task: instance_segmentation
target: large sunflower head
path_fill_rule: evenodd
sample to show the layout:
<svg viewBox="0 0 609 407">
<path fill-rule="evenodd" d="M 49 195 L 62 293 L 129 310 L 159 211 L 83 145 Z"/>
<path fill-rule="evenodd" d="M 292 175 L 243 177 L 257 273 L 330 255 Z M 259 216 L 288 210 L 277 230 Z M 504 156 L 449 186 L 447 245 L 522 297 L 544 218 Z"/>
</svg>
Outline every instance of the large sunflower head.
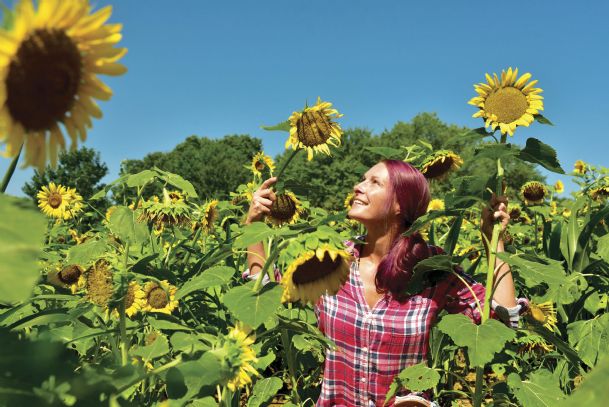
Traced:
<svg viewBox="0 0 609 407">
<path fill-rule="evenodd" d="M 532 75 L 527 72 L 518 79 L 518 69 L 510 68 L 506 71 L 502 71 L 500 79 L 495 72 L 493 76 L 486 74 L 487 82 L 474 85 L 477 96 L 469 100 L 468 104 L 476 106 L 480 109 L 472 117 L 485 119 L 485 127 L 490 126 L 493 131 L 499 126 L 501 134 L 513 135 L 516 127 L 521 126 L 528 127 L 534 120 L 534 116 L 543 110 L 543 98 L 540 94 L 542 89 L 534 87 L 538 80 L 529 81 Z"/>
<path fill-rule="evenodd" d="M 251 170 L 254 176 L 261 177 L 266 168 L 268 170 L 271 176 L 272 176 L 275 166 L 274 162 L 271 157 L 264 154 L 264 152 L 257 152 L 252 159 Z"/>
<path fill-rule="evenodd" d="M 336 294 L 349 275 L 349 265 L 352 258 L 345 250 L 337 249 L 327 244 L 323 244 L 315 250 L 308 250 L 299 255 L 289 266 L 281 281 L 284 288 L 282 302 L 292 302 L 299 301 L 315 304 L 321 295 L 328 293 L 332 295 Z"/>
<path fill-rule="evenodd" d="M 238 389 L 246 386 L 252 383 L 251 376 L 259 376 L 259 374 L 253 365 L 258 361 L 256 354 L 251 345 L 255 342 L 255 338 L 248 327 L 238 322 L 221 341 L 221 347 L 214 351 L 222 356 L 223 362 L 232 375 L 226 384 L 229 389 L 234 392 Z"/>
<path fill-rule="evenodd" d="M 547 301 L 539 304 L 531 302 L 530 307 L 528 312 L 530 317 L 531 318 L 545 327 L 550 330 L 555 331 L 557 322 L 556 313 L 553 302 L 551 301 Z"/>
<path fill-rule="evenodd" d="M 522 186 L 520 191 L 522 199 L 523 199 L 526 205 L 534 205 L 543 203 L 548 194 L 548 190 L 543 183 L 536 181 L 529 181 Z"/>
<path fill-rule="evenodd" d="M 578 175 L 585 175 L 588 169 L 587 165 L 584 161 L 580 160 L 577 160 L 574 165 L 574 173 Z"/>
<path fill-rule="evenodd" d="M 73 264 L 71 265 L 63 266 L 59 265 L 47 273 L 47 281 L 53 285 L 72 290 L 71 291 L 74 295 L 77 291 L 85 286 L 84 270 L 79 265 Z"/>
<path fill-rule="evenodd" d="M 147 282 L 144 288 L 145 298 L 145 303 L 143 307 L 144 310 L 150 312 L 157 312 L 169 314 L 177 307 L 178 301 L 175 299 L 176 287 L 170 284 L 165 279 L 159 283 L 153 281 Z"/>
<path fill-rule="evenodd" d="M 117 62 L 126 52 L 126 48 L 114 48 L 121 38 L 122 24 L 105 24 L 111 14 L 112 8 L 107 6 L 91 14 L 91 8 L 87 0 L 39 0 L 37 10 L 31 0 L 20 0 L 16 7 L 12 28 L 8 31 L 0 29 L 0 141 L 6 143 L 6 156 L 15 156 L 25 142 L 25 157 L 24 166 L 36 166 L 42 171 L 49 157 L 52 165 L 56 166 L 58 149 L 65 149 L 64 132 L 70 137 L 74 149 L 78 140 L 85 141 L 88 129 L 92 126 L 91 117 L 100 118 L 103 114 L 94 99 L 109 100 L 113 91 L 97 78 L 98 74 L 119 75 L 127 70 Z"/>
<path fill-rule="evenodd" d="M 441 199 L 432 199 L 429 203 L 427 211 L 429 212 L 432 211 L 441 211 L 445 209 L 445 204 L 443 200 Z"/>
<path fill-rule="evenodd" d="M 86 277 L 86 284 L 87 298 L 92 302 L 103 307 L 107 307 L 109 302 L 112 298 L 114 292 L 113 275 L 112 269 L 109 263 L 105 259 L 100 259 L 92 266 L 87 270 Z"/>
<path fill-rule="evenodd" d="M 457 154 L 448 150 L 440 150 L 433 153 L 424 160 L 421 166 L 421 173 L 428 179 L 436 179 L 440 180 L 446 178 L 450 172 L 455 171 L 463 164 L 462 158 Z"/>
<path fill-rule="evenodd" d="M 69 215 L 68 209 L 71 196 L 68 192 L 68 189 L 62 185 L 51 182 L 48 186 L 42 186 L 42 190 L 38 192 L 37 196 L 38 200 L 38 206 L 45 215 L 59 219 L 65 219 L 67 214 Z"/>
<path fill-rule="evenodd" d="M 306 149 L 308 153 L 308 160 L 312 160 L 314 152 L 322 152 L 330 156 L 330 145 L 337 147 L 341 144 L 342 128 L 334 120 L 343 116 L 337 110 L 332 108 L 331 102 L 323 102 L 319 97 L 317 103 L 311 107 L 306 107 L 302 112 L 293 112 L 289 119 L 290 127 L 290 135 L 285 145 L 286 148 L 291 147 L 295 150 L 298 149 Z"/>
<path fill-rule="evenodd" d="M 280 226 L 284 224 L 293 224 L 297 222 L 304 211 L 304 210 L 300 201 L 292 192 L 284 191 L 284 193 L 280 193 L 276 195 L 276 199 L 271 206 L 271 211 L 267 218 L 267 220 L 276 226 Z"/>
</svg>

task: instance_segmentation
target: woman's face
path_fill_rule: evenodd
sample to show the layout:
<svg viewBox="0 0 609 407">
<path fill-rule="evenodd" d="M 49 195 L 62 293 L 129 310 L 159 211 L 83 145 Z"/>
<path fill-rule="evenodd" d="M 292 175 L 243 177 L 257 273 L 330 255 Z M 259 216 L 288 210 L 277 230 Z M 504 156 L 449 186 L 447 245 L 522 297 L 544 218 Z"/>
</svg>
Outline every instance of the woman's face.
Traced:
<svg viewBox="0 0 609 407">
<path fill-rule="evenodd" d="M 348 213 L 349 217 L 364 224 L 374 221 L 392 221 L 394 216 L 399 213 L 399 206 L 395 200 L 391 209 L 392 214 L 387 212 L 387 200 L 393 199 L 389 184 L 389 175 L 386 166 L 382 163 L 378 163 L 369 169 L 364 175 L 359 183 L 354 186 L 354 196 L 352 206 Z"/>
</svg>

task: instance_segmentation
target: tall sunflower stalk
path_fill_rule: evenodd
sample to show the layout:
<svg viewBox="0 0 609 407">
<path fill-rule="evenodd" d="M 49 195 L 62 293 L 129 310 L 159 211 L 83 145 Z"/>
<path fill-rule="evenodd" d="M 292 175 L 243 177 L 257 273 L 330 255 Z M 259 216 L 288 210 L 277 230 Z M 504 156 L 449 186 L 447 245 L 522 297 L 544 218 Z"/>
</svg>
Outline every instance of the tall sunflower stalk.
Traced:
<svg viewBox="0 0 609 407">
<path fill-rule="evenodd" d="M 467 102 L 479 108 L 473 117 L 485 119 L 485 127 L 491 127 L 491 135 L 500 144 L 506 144 L 508 135 L 512 136 L 517 128 L 521 126 L 528 127 L 543 108 L 543 98 L 540 94 L 542 89 L 534 87 L 538 80 L 529 81 L 532 75 L 528 72 L 518 78 L 518 68 L 513 71 L 511 67 L 506 71 L 502 71 L 500 76 L 494 73 L 493 76 L 486 74 L 486 82 L 475 84 L 474 88 L 478 95 Z M 501 221 L 499 220 L 494 223 L 490 242 L 483 236 L 488 246 L 488 258 L 485 296 L 481 324 L 490 318 L 491 300 L 494 290 L 494 281 L 497 250 L 501 228 Z M 481 407 L 483 394 L 483 381 L 484 367 L 476 367 L 476 377 L 475 392 L 473 401 L 474 407 Z M 496 162 L 497 172 L 497 181 L 495 192 L 498 196 L 503 194 L 504 169 L 501 158 L 497 158 Z M 499 129 L 501 134 L 499 141 L 494 134 Z"/>
</svg>

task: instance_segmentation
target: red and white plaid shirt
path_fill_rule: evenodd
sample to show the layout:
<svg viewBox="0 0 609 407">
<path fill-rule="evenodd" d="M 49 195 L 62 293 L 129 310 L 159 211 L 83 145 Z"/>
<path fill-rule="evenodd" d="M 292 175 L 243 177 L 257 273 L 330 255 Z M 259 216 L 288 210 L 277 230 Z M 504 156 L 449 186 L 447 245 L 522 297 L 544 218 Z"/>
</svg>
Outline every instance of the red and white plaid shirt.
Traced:
<svg viewBox="0 0 609 407">
<path fill-rule="evenodd" d="M 471 292 L 459 279 L 452 274 L 401 303 L 387 295 L 371 309 L 365 300 L 362 281 L 359 274 L 358 262 L 354 261 L 351 266 L 350 278 L 335 295 L 323 295 L 315 306 L 319 327 L 324 334 L 336 344 L 336 350 L 327 350 L 321 394 L 316 406 L 382 406 L 391 383 L 396 375 L 406 367 L 426 360 L 429 344 L 430 331 L 439 312 L 444 308 L 450 313 L 463 313 L 479 324 L 481 316 Z M 485 287 L 462 273 L 463 278 L 470 284 L 482 307 L 485 291 Z M 355 257 L 359 258 L 359 251 L 348 241 L 347 246 Z M 529 304 L 523 299 L 519 299 L 519 310 L 523 311 Z M 430 247 L 431 255 L 440 254 L 442 249 Z M 388 404 L 393 405 L 394 399 Z"/>
</svg>

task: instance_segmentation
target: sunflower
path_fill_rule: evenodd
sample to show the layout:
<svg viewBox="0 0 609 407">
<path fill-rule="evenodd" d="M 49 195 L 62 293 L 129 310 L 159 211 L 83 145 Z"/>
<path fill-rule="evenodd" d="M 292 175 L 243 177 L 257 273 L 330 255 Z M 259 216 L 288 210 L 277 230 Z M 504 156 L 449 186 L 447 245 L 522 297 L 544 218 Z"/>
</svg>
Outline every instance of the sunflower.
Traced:
<svg viewBox="0 0 609 407">
<path fill-rule="evenodd" d="M 587 171 L 587 165 L 584 161 L 580 160 L 577 160 L 574 165 L 574 172 L 575 174 L 584 175 Z"/>
<path fill-rule="evenodd" d="M 554 185 L 554 189 L 557 194 L 562 194 L 564 191 L 564 185 L 562 181 L 558 179 Z"/>
<path fill-rule="evenodd" d="M 558 207 L 556 201 L 551 201 L 550 204 L 550 215 L 556 215 L 558 212 Z"/>
<path fill-rule="evenodd" d="M 75 149 L 79 139 L 83 142 L 91 125 L 91 117 L 100 118 L 103 114 L 94 99 L 107 100 L 113 95 L 111 89 L 97 78 L 97 74 L 120 75 L 126 71 L 125 67 L 117 62 L 126 52 L 126 48 L 113 48 L 121 39 L 122 24 L 104 24 L 111 15 L 112 9 L 109 5 L 90 15 L 91 8 L 87 0 L 41 0 L 37 2 L 39 7 L 35 10 L 32 0 L 22 0 L 17 4 L 11 31 L 0 30 L 0 140 L 6 143 L 6 156 L 15 156 L 25 142 L 25 157 L 24 166 L 36 166 L 42 172 L 49 157 L 52 167 L 57 164 L 58 149 L 65 149 L 64 132 L 69 136 Z M 64 131 L 59 128 L 62 123 Z"/>
<path fill-rule="evenodd" d="M 459 250 L 457 253 L 459 256 L 466 257 L 472 262 L 476 260 L 480 257 L 481 253 L 479 249 L 476 247 L 472 245 L 470 245 Z"/>
<path fill-rule="evenodd" d="M 111 206 L 107 209 L 105 214 L 105 218 L 107 222 L 110 222 L 112 215 L 116 210 L 119 207 L 114 205 L 112 206 Z"/>
<path fill-rule="evenodd" d="M 163 226 L 178 226 L 185 225 L 190 223 L 190 209 L 184 201 L 176 200 L 172 199 L 169 192 L 163 188 L 163 201 L 159 202 L 153 199 L 143 202 L 141 206 L 142 211 L 138 218 L 139 221 L 148 221 L 152 226 L 158 230 L 162 230 Z"/>
<path fill-rule="evenodd" d="M 441 211 L 445 209 L 445 204 L 443 200 L 441 199 L 432 199 L 429 203 L 427 211 L 429 212 L 432 211 Z"/>
<path fill-rule="evenodd" d="M 250 347 L 255 341 L 255 337 L 250 334 L 251 330 L 241 323 L 237 323 L 224 338 L 224 342 L 222 348 L 224 355 L 224 361 L 229 365 L 233 375 L 225 385 L 233 392 L 252 383 L 251 375 L 259 376 L 259 374 L 253 365 L 258 362 L 255 351 Z"/>
<path fill-rule="evenodd" d="M 531 318 L 545 327 L 550 330 L 555 331 L 557 322 L 556 313 L 553 303 L 554 302 L 549 301 L 538 304 L 531 302 L 529 312 Z"/>
<path fill-rule="evenodd" d="M 74 217 L 83 210 L 84 206 L 82 196 L 73 188 L 68 188 L 68 196 L 69 194 L 68 206 L 65 212 L 70 214 L 70 218 Z"/>
<path fill-rule="evenodd" d="M 332 104 L 329 102 L 322 102 L 319 97 L 315 106 L 311 107 L 306 107 L 302 112 L 293 112 L 289 119 L 290 127 L 289 137 L 285 145 L 286 148 L 292 147 L 294 150 L 299 149 L 306 149 L 308 153 L 308 160 L 312 160 L 314 152 L 322 152 L 330 156 L 329 144 L 337 148 L 341 142 L 342 130 L 339 124 L 333 121 L 343 116 L 336 109 L 332 109 Z"/>
<path fill-rule="evenodd" d="M 526 205 L 534 205 L 543 203 L 545 198 L 548 194 L 547 187 L 546 189 L 545 185 L 537 181 L 529 181 L 522 186 L 520 191 L 522 199 L 523 199 Z"/>
<path fill-rule="evenodd" d="M 499 126 L 501 134 L 513 135 L 516 127 L 521 126 L 528 127 L 534 120 L 534 116 L 543 110 L 543 98 L 540 94 L 542 89 L 534 87 L 538 80 L 529 81 L 532 75 L 527 72 L 518 79 L 518 68 L 513 71 L 511 67 L 506 71 L 502 71 L 500 80 L 495 72 L 492 76 L 486 74 L 487 83 L 479 83 L 473 87 L 479 95 L 469 100 L 468 104 L 476 106 L 481 109 L 472 116 L 485 119 L 485 127 L 490 126 L 493 131 Z"/>
<path fill-rule="evenodd" d="M 92 302 L 103 307 L 107 307 L 110 300 L 111 300 L 114 290 L 112 274 L 112 270 L 109 263 L 105 259 L 100 259 L 91 267 L 87 270 L 86 277 L 86 284 L 87 298 Z"/>
<path fill-rule="evenodd" d="M 38 206 L 45 215 L 60 219 L 69 219 L 71 212 L 67 212 L 71 196 L 69 193 L 67 188 L 59 184 L 52 182 L 47 186 L 42 186 L 42 190 L 38 192 L 37 196 L 38 200 Z"/>
<path fill-rule="evenodd" d="M 251 169 L 254 176 L 261 177 L 264 170 L 268 168 L 271 176 L 272 176 L 275 166 L 274 162 L 271 157 L 264 154 L 264 152 L 259 152 L 252 158 Z"/>
<path fill-rule="evenodd" d="M 421 166 L 421 173 L 428 179 L 436 179 L 440 180 L 445 178 L 451 172 L 459 169 L 463 162 L 462 158 L 454 152 L 447 150 L 440 150 L 427 157 Z"/>
<path fill-rule="evenodd" d="M 72 265 L 68 265 L 64 267 L 58 266 L 47 274 L 47 278 L 48 282 L 56 286 L 72 290 L 71 291 L 74 295 L 77 291 L 85 286 L 84 270 L 78 265 L 74 264 Z"/>
<path fill-rule="evenodd" d="M 354 192 L 349 192 L 345 198 L 344 203 L 344 208 L 348 211 L 350 211 L 351 210 L 354 198 Z"/>
<path fill-rule="evenodd" d="M 285 190 L 284 193 L 280 193 L 276 195 L 276 199 L 271 206 L 271 211 L 267 218 L 269 222 L 276 226 L 280 226 L 284 224 L 294 224 L 299 220 L 304 211 L 301 203 L 293 193 Z"/>
<path fill-rule="evenodd" d="M 547 343 L 541 336 L 533 334 L 529 334 L 517 339 L 516 341 L 518 345 L 518 353 L 522 355 L 523 354 L 544 354 L 553 351 L 554 349 L 552 345 Z"/>
<path fill-rule="evenodd" d="M 184 202 L 185 198 L 183 194 L 178 191 L 169 191 L 168 193 L 169 199 L 170 199 L 172 203 L 180 202 Z M 155 196 L 152 198 L 153 202 L 155 197 L 157 202 L 159 201 L 158 197 Z"/>
<path fill-rule="evenodd" d="M 348 279 L 351 257 L 346 251 L 333 248 L 326 243 L 315 250 L 308 250 L 299 255 L 289 266 L 285 274 L 282 278 L 281 283 L 284 287 L 282 302 L 294 302 L 299 300 L 304 303 L 309 302 L 315 304 L 319 297 L 327 292 L 333 295 L 337 293 L 341 286 Z"/>
<path fill-rule="evenodd" d="M 135 281 L 133 280 L 129 282 L 127 290 L 124 297 L 125 307 L 125 311 L 126 315 L 130 318 L 132 317 L 144 308 L 146 304 L 146 295 L 144 291 L 140 285 Z M 118 318 L 118 311 L 116 308 L 113 312 L 113 316 Z"/>
<path fill-rule="evenodd" d="M 562 213 L 562 216 L 566 218 L 569 218 L 570 217 L 572 212 L 571 211 L 569 208 L 565 208 Z"/>
<path fill-rule="evenodd" d="M 159 283 L 151 281 L 147 283 L 144 288 L 145 298 L 145 303 L 143 306 L 143 311 L 154 312 L 169 314 L 177 307 L 178 303 L 175 299 L 176 287 L 170 284 L 165 279 Z"/>
<path fill-rule="evenodd" d="M 609 178 L 602 178 L 597 184 L 597 185 L 589 190 L 589 196 L 593 199 L 597 201 L 601 201 L 606 200 L 609 196 Z"/>
</svg>

